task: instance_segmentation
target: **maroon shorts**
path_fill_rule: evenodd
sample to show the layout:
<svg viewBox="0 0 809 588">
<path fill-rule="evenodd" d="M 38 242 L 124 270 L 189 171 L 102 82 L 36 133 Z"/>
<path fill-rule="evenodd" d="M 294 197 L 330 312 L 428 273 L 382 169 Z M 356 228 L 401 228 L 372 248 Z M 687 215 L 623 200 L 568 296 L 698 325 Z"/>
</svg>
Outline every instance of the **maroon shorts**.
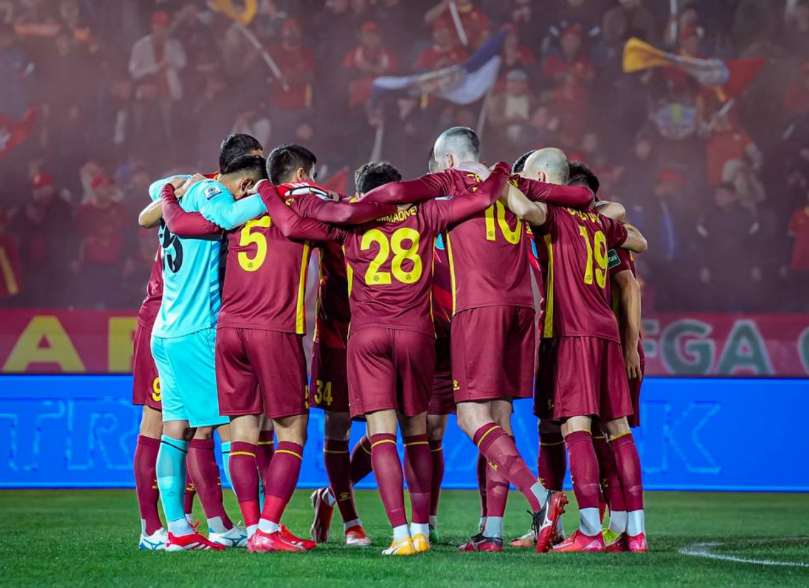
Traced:
<svg viewBox="0 0 809 588">
<path fill-rule="evenodd" d="M 643 378 L 636 378 L 634 379 L 628 380 L 628 384 L 633 410 L 633 414 L 628 417 L 629 426 L 633 428 L 640 426 L 640 394 Z M 646 364 L 643 360 L 640 365 L 642 376 L 645 376 L 645 368 Z"/>
<path fill-rule="evenodd" d="M 448 415 L 456 412 L 452 380 L 452 369 L 450 351 L 450 337 L 439 337 L 436 341 L 435 347 L 436 351 L 436 358 L 432 389 L 428 410 L 429 415 Z"/>
<path fill-rule="evenodd" d="M 133 367 L 133 395 L 132 404 L 137 405 L 144 405 L 156 410 L 162 410 L 160 381 L 158 371 L 151 353 L 151 330 L 138 324 L 134 336 Z"/>
<path fill-rule="evenodd" d="M 308 410 L 306 360 L 302 342 L 302 336 L 288 333 L 255 329 L 229 328 L 217 329 L 216 346 L 216 374 L 220 414 L 227 416 L 258 415 L 263 414 L 270 418 L 278 418 L 306 414 Z"/>
<path fill-rule="evenodd" d="M 310 406 L 328 411 L 348 413 L 349 409 L 349 404 L 347 374 L 347 349 L 332 348 L 319 342 L 314 342 L 311 364 L 311 377 L 309 395 Z"/>
<path fill-rule="evenodd" d="M 530 398 L 532 394 L 532 383 L 535 371 L 535 337 L 534 310 L 526 307 L 506 306 L 493 306 L 464 310 L 453 317 L 451 331 L 451 357 L 455 402 L 493 400 L 503 398 Z"/>
<path fill-rule="evenodd" d="M 534 406 L 534 413 L 541 418 L 559 421 L 576 416 L 596 416 L 605 422 L 633 414 L 622 351 L 619 343 L 595 337 L 559 337 L 541 340 Z"/>
<path fill-rule="evenodd" d="M 348 375 L 351 417 L 354 417 L 382 410 L 399 409 L 406 416 L 415 416 L 428 410 L 435 365 L 435 339 L 425 334 L 412 331 L 370 327 L 350 334 L 348 345 Z"/>
</svg>

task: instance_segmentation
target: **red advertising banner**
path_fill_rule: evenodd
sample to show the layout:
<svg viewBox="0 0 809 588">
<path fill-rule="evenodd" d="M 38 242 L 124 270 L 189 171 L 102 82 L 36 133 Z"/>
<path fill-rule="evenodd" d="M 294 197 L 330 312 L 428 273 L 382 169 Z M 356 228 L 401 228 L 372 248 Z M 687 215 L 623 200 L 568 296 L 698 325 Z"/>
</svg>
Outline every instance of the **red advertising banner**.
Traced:
<svg viewBox="0 0 809 588">
<path fill-rule="evenodd" d="M 652 314 L 644 318 L 644 341 L 647 358 L 647 374 L 661 376 L 744 376 L 807 377 L 809 373 L 809 314 L 679 314 Z M 127 311 L 5 310 L 0 311 L 0 373 L 126 373 L 131 371 L 132 339 L 136 325 L 135 313 Z"/>
</svg>

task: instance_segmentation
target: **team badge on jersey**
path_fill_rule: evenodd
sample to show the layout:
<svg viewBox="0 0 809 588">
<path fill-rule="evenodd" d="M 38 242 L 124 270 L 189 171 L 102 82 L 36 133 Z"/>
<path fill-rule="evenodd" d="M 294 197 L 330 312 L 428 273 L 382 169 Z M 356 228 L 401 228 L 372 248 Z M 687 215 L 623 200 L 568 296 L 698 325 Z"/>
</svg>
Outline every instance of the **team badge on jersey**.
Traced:
<svg viewBox="0 0 809 588">
<path fill-rule="evenodd" d="M 215 183 L 210 183 L 212 184 L 205 188 L 204 193 L 207 200 L 209 200 L 218 195 L 222 193 L 221 188 Z"/>
<path fill-rule="evenodd" d="M 620 264 L 620 260 L 616 250 L 615 249 L 611 249 L 608 254 L 608 268 L 611 269 L 619 265 Z"/>
</svg>

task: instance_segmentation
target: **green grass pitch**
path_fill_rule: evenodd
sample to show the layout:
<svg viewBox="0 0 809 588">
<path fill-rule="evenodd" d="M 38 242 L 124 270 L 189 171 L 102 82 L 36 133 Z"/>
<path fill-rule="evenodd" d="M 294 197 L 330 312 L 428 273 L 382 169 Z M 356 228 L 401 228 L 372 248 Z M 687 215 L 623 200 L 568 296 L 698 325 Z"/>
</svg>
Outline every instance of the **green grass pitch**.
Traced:
<svg viewBox="0 0 809 588">
<path fill-rule="evenodd" d="M 123 586 L 141 588 L 282 586 L 290 588 L 371 587 L 509 587 L 534 586 L 593 587 L 774 586 L 809 586 L 809 495 L 790 494 L 647 493 L 647 524 L 652 552 L 646 555 L 620 554 L 537 555 L 527 550 L 508 548 L 501 554 L 459 554 L 454 547 L 474 530 L 478 520 L 478 497 L 474 491 L 447 491 L 442 496 L 440 519 L 441 543 L 430 553 L 407 558 L 384 558 L 379 551 L 389 543 L 389 528 L 376 491 L 357 491 L 359 511 L 375 545 L 365 550 L 342 546 L 338 512 L 334 517 L 332 541 L 307 554 L 249 554 L 242 550 L 219 553 L 161 553 L 137 551 L 138 517 L 134 490 L 98 491 L 0 491 L 0 587 Z M 286 512 L 284 521 L 297 534 L 306 535 L 312 518 L 307 491 L 298 491 Z M 512 537 L 526 531 L 529 519 L 522 496 L 511 493 L 505 531 Z M 571 505 L 565 519 L 568 531 L 576 527 L 575 507 Z M 232 492 L 226 491 L 229 512 L 236 518 L 238 512 Z M 704 555 L 683 554 L 689 549 Z"/>
</svg>

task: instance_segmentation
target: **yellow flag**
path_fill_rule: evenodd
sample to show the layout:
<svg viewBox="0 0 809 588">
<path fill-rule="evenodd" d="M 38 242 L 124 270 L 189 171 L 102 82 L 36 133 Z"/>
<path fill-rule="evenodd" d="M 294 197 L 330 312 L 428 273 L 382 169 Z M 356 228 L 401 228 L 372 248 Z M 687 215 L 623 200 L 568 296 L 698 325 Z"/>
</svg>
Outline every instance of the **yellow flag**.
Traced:
<svg viewBox="0 0 809 588">
<path fill-rule="evenodd" d="M 623 72 L 628 73 L 644 70 L 657 67 L 669 67 L 673 65 L 672 55 L 658 49 L 639 39 L 633 37 L 626 42 L 623 55 Z"/>
<path fill-rule="evenodd" d="M 224 15 L 229 18 L 246 26 L 253 20 L 257 12 L 257 4 L 258 0 L 245 0 L 243 9 L 237 8 L 233 0 L 209 0 L 208 4 L 211 9 Z"/>
</svg>

